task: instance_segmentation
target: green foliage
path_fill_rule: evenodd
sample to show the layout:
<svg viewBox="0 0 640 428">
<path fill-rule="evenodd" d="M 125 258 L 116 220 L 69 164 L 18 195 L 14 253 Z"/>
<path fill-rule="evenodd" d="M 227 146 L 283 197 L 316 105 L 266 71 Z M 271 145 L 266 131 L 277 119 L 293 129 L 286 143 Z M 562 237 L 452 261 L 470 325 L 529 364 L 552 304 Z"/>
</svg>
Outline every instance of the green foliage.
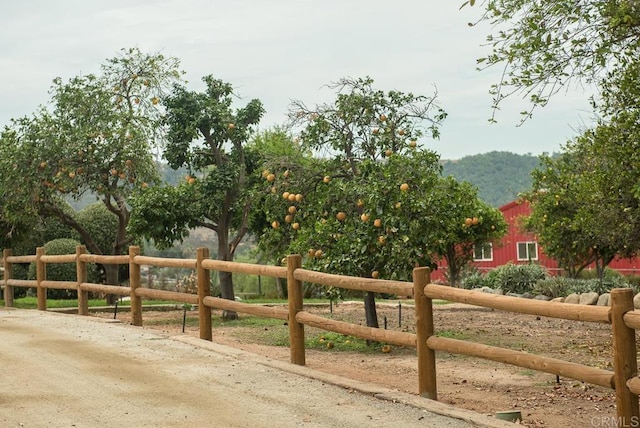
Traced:
<svg viewBox="0 0 640 428">
<path fill-rule="evenodd" d="M 526 196 L 532 206 L 532 213 L 527 222 L 527 227 L 539 236 L 540 243 L 545 249 L 546 253 L 557 260 L 561 266 L 573 277 L 590 264 L 595 262 L 600 272 L 614 257 L 623 244 L 612 237 L 619 233 L 609 224 L 618 224 L 622 219 L 610 222 L 606 219 L 613 215 L 618 217 L 619 203 L 615 200 L 619 197 L 602 188 L 597 182 L 599 174 L 597 166 L 599 161 L 583 150 L 587 147 L 578 139 L 575 144 L 568 145 L 562 155 L 554 159 L 543 157 L 541 167 L 533 172 L 534 183 L 532 192 Z"/>
<path fill-rule="evenodd" d="M 103 203 L 95 203 L 86 207 L 77 213 L 76 217 L 77 221 L 82 227 L 91 237 L 100 250 L 102 254 L 112 254 L 113 248 L 113 240 L 117 233 L 118 227 L 118 218 L 113 212 L 109 211 Z"/>
<path fill-rule="evenodd" d="M 536 283 L 540 280 L 546 278 L 547 274 L 546 269 L 542 266 L 535 264 L 527 264 L 517 265 L 512 263 L 508 263 L 497 268 L 492 271 L 495 283 L 502 289 L 504 293 L 517 293 L 515 294 L 531 293 Z"/>
<path fill-rule="evenodd" d="M 486 286 L 493 288 L 489 281 L 487 281 L 486 275 L 476 271 L 462 277 L 460 285 L 462 289 L 468 289 L 481 288 Z"/>
<path fill-rule="evenodd" d="M 551 298 L 564 297 L 571 294 L 571 290 L 575 288 L 575 283 L 581 280 L 559 276 L 557 277 L 549 277 L 538 281 L 533 288 L 532 294 L 537 295 L 543 295 Z"/>
<path fill-rule="evenodd" d="M 456 247 L 460 243 L 478 240 L 489 240 L 504 232 L 503 220 L 499 213 L 478 201 L 476 191 L 470 184 L 441 178 L 438 154 L 423 148 L 418 139 L 423 136 L 438 137 L 438 124 L 447 116 L 435 103 L 435 99 L 396 91 L 384 92 L 373 88 L 373 80 L 366 79 L 343 79 L 331 87 L 338 90 L 335 102 L 310 109 L 300 102 L 293 103 L 290 116 L 295 126 L 300 126 L 301 148 L 293 146 L 294 158 L 289 160 L 277 155 L 266 157 L 264 203 L 265 227 L 260 239 L 261 248 L 281 257 L 292 252 L 304 255 L 304 265 L 319 270 L 355 276 L 410 280 L 412 271 L 417 266 L 431 266 L 435 257 L 454 257 L 468 261 L 468 247 Z M 470 228 L 464 224 L 467 217 L 476 217 L 480 220 Z M 331 153 L 330 157 L 309 157 L 308 150 L 318 153 Z"/>
<path fill-rule="evenodd" d="M 580 293 L 595 292 L 599 294 L 607 293 L 614 288 L 628 288 L 629 284 L 624 277 L 612 277 L 608 280 L 602 281 L 596 278 L 586 279 L 579 279 L 564 277 L 551 277 L 538 281 L 533 290 L 533 294 L 542 294 L 553 298 L 560 297 L 565 297 L 573 293 Z"/>
<path fill-rule="evenodd" d="M 252 100 L 243 107 L 233 110 L 232 105 L 234 94 L 232 85 L 205 75 L 206 89 L 200 93 L 188 90 L 183 86 L 175 85 L 171 95 L 165 99 L 166 113 L 164 122 L 168 130 L 168 141 L 163 155 L 172 169 L 185 168 L 190 172 L 180 184 L 155 186 L 144 189 L 130 202 L 134 210 L 129 226 L 130 233 L 137 234 L 154 241 L 158 248 L 170 247 L 175 241 L 182 241 L 194 227 L 205 227 L 214 231 L 218 239 L 217 258 L 223 260 L 233 260 L 234 254 L 249 229 L 249 213 L 253 200 L 252 185 L 258 179 L 251 174 L 256 166 L 253 153 L 246 148 L 250 136 L 264 113 L 262 103 L 256 99 Z M 223 298 L 234 299 L 234 294 L 231 273 L 219 272 L 220 287 Z"/>
<path fill-rule="evenodd" d="M 159 54 L 153 55 L 144 54 L 137 49 L 128 49 L 104 63 L 98 75 L 91 74 L 72 78 L 66 81 L 56 77 L 51 90 L 51 100 L 48 106 L 39 108 L 32 116 L 15 120 L 0 136 L 0 188 L 3 192 L 2 218 L 11 223 L 20 223 L 23 218 L 57 218 L 63 223 L 75 229 L 92 253 L 101 254 L 100 247 L 76 219 L 65 210 L 65 200 L 79 200 L 87 194 L 94 194 L 118 219 L 118 226 L 111 240 L 110 253 L 120 254 L 133 237 L 126 235 L 126 224 L 130 214 L 127 199 L 134 190 L 158 179 L 151 148 L 162 138 L 159 125 L 160 101 L 166 87 L 180 77 L 177 60 Z"/>
<path fill-rule="evenodd" d="M 442 161 L 443 169 L 443 176 L 454 176 L 456 180 L 470 182 L 478 188 L 478 198 L 494 207 L 499 207 L 516 199 L 519 194 L 530 189 L 531 185 L 531 172 L 540 162 L 538 156 L 528 155 L 519 155 L 514 153 L 493 151 L 488 153 L 467 156 L 457 160 L 446 160 Z"/>
<path fill-rule="evenodd" d="M 46 263 L 46 279 L 54 281 L 77 281 L 76 263 Z M 64 239 L 58 239 L 48 242 L 44 245 L 45 254 L 50 255 L 55 255 L 76 254 L 76 247 L 81 243 L 75 240 L 62 238 Z M 47 298 L 54 299 L 73 299 L 77 298 L 77 294 L 76 290 L 51 289 L 47 289 Z M 99 283 L 99 275 L 95 264 L 91 263 L 87 265 L 88 282 Z M 36 279 L 36 267 L 35 263 L 30 263 L 28 275 L 29 279 Z"/>
<path fill-rule="evenodd" d="M 322 332 L 317 334 L 312 334 L 305 337 L 305 348 L 308 349 L 331 352 L 331 351 L 336 352 L 344 351 L 349 352 L 358 352 L 369 353 L 379 351 L 383 344 L 379 343 L 375 343 L 373 347 L 368 345 L 366 340 L 354 337 L 331 332 Z M 290 344 L 286 343 L 284 345 L 288 346 Z"/>
<path fill-rule="evenodd" d="M 447 260 L 449 284 L 454 286 L 458 284 L 461 273 L 473 257 L 474 248 L 477 243 L 484 243 L 496 241 L 507 232 L 507 224 L 501 212 L 480 201 L 477 196 L 477 189 L 467 182 L 459 182 L 451 177 L 438 179 L 438 183 L 431 188 L 427 200 L 429 208 L 429 213 L 438 222 L 431 226 L 436 232 L 433 237 L 433 241 L 427 244 L 427 252 L 437 258 L 443 258 Z"/>
<path fill-rule="evenodd" d="M 601 89 L 594 94 L 607 96 L 608 88 L 606 84 L 610 77 L 623 75 L 628 66 L 637 62 L 637 54 L 639 47 L 640 9 L 635 2 L 602 0 L 577 1 L 569 0 L 530 2 L 520 0 L 484 1 L 485 10 L 480 19 L 491 24 L 492 33 L 486 39 L 492 50 L 486 57 L 477 60 L 481 69 L 497 65 L 505 68 L 501 73 L 501 80 L 492 86 L 493 106 L 496 111 L 502 100 L 511 95 L 528 97 L 532 105 L 531 109 L 522 112 L 524 118 L 530 117 L 532 110 L 537 106 L 545 106 L 551 97 L 574 83 L 594 83 Z"/>
</svg>

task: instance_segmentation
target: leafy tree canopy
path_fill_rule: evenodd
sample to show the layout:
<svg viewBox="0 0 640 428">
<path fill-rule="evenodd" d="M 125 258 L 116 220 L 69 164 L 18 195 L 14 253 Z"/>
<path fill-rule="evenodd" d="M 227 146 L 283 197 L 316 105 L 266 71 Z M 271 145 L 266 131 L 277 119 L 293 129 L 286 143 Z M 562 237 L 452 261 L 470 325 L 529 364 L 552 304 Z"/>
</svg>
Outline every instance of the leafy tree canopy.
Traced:
<svg viewBox="0 0 640 428">
<path fill-rule="evenodd" d="M 636 63 L 640 42 L 640 4 L 631 0 L 567 0 L 545 1 L 509 0 L 489 0 L 482 2 L 484 11 L 479 21 L 491 23 L 492 32 L 486 39 L 491 51 L 488 56 L 477 59 L 480 68 L 499 66 L 503 67 L 502 79 L 492 86 L 493 106 L 496 110 L 505 98 L 512 95 L 528 97 L 531 103 L 531 109 L 522 112 L 523 120 L 530 117 L 534 107 L 546 105 L 550 98 L 574 83 L 592 83 L 601 89 L 607 90 L 607 81 L 613 76 L 621 74 L 631 64 Z M 467 1 L 462 6 L 473 5 L 476 1 Z"/>
<path fill-rule="evenodd" d="M 187 90 L 183 85 L 175 85 L 171 94 L 164 103 L 167 109 L 164 122 L 168 130 L 168 141 L 165 147 L 164 156 L 172 169 L 185 168 L 189 171 L 180 184 L 155 186 L 147 189 L 132 201 L 133 215 L 129 228 L 130 232 L 153 240 L 158 248 L 167 247 L 187 236 L 191 228 L 204 227 L 215 231 L 218 239 L 217 259 L 232 261 L 235 251 L 249 229 L 249 214 L 253 199 L 252 182 L 258 179 L 250 173 L 256 168 L 257 156 L 245 148 L 254 128 L 259 122 L 264 112 L 261 101 L 255 99 L 250 101 L 243 107 L 233 109 L 234 92 L 231 84 L 215 79 L 211 76 L 204 76 L 206 88 L 202 93 Z M 231 273 L 219 272 L 222 298 L 234 299 Z"/>
<path fill-rule="evenodd" d="M 261 237 L 261 244 L 271 243 L 273 252 L 283 255 L 292 251 L 306 255 L 305 263 L 317 269 L 357 276 L 409 280 L 414 266 L 431 266 L 436 256 L 445 256 L 440 249 L 452 239 L 468 241 L 487 240 L 505 231 L 500 223 L 492 224 L 493 216 L 482 216 L 472 228 L 465 225 L 466 216 L 479 217 L 477 196 L 474 189 L 445 208 L 443 201 L 448 200 L 451 180 L 443 181 L 438 155 L 417 141 L 421 136 L 437 137 L 439 124 L 447 114 L 437 106 L 435 97 L 416 96 L 395 91 L 385 92 L 375 89 L 370 78 L 358 79 L 344 79 L 330 86 L 337 90 L 336 102 L 308 108 L 301 102 L 294 102 L 290 115 L 294 124 L 301 128 L 299 145 L 320 154 L 313 158 L 303 157 L 303 163 L 285 161 L 281 158 L 272 159 L 263 172 L 268 198 L 263 206 L 272 225 Z M 455 238 L 450 229 L 461 230 Z"/>
</svg>

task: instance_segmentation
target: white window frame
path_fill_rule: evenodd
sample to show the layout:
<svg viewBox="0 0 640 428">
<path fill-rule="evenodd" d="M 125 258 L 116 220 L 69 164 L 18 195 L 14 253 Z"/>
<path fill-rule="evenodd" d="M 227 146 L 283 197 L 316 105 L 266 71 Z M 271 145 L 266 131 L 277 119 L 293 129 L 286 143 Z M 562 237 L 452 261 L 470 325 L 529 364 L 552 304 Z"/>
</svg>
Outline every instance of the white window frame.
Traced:
<svg viewBox="0 0 640 428">
<path fill-rule="evenodd" d="M 474 245 L 474 261 L 493 261 L 493 244 L 490 242 L 484 242 L 482 243 L 478 243 Z M 479 258 L 476 257 L 479 253 L 481 257 Z M 487 257 L 487 253 L 489 253 Z"/>
<path fill-rule="evenodd" d="M 517 260 L 520 261 L 538 260 L 538 243 L 535 241 L 525 241 L 523 242 L 518 242 L 516 245 L 517 256 Z M 521 245 L 524 245 L 525 251 L 524 255 L 521 254 Z M 530 254 L 532 245 L 534 254 Z"/>
</svg>

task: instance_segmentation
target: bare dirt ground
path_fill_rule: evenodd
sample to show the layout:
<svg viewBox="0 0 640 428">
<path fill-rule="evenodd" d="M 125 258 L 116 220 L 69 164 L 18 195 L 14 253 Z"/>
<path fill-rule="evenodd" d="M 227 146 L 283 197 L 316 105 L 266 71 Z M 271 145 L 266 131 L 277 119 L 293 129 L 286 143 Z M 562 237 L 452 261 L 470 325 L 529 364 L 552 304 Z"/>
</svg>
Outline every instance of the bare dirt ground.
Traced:
<svg viewBox="0 0 640 428">
<path fill-rule="evenodd" d="M 612 390 L 513 366 L 462 356 L 437 353 L 437 373 L 438 397 L 440 401 L 491 416 L 497 412 L 515 409 L 521 410 L 523 418 L 522 425 L 530 427 L 591 426 L 606 426 L 615 415 L 615 398 Z M 437 334 L 548 356 L 601 368 L 611 369 L 611 326 L 508 313 L 459 304 L 434 305 L 434 318 Z M 417 364 L 414 350 L 395 347 L 388 353 L 380 352 L 379 347 L 369 352 L 351 352 L 328 347 L 307 350 L 306 358 L 307 366 L 313 369 L 410 393 L 417 394 Z M 212 341 L 283 361 L 289 361 L 289 349 L 285 346 L 273 346 L 273 336 L 286 337 L 288 327 L 281 325 L 243 327 L 215 323 Z M 386 316 L 387 328 L 414 332 L 413 308 L 409 305 L 402 305 L 401 317 L 397 303 L 379 305 L 378 316 L 382 327 Z M 156 329 L 171 334 L 182 334 L 182 310 L 166 312 L 145 312 L 143 318 L 146 329 Z M 342 303 L 329 312 L 328 306 L 306 308 L 311 312 L 346 321 L 364 324 L 364 313 L 361 303 Z M 185 328 L 185 335 L 198 336 L 198 325 L 190 321 Z M 323 333 L 306 328 L 306 338 Z M 129 314 L 123 313 L 117 316 L 124 322 L 129 321 Z M 188 312 L 188 319 L 198 318 L 196 312 Z M 105 318 L 114 315 L 102 314 Z"/>
</svg>

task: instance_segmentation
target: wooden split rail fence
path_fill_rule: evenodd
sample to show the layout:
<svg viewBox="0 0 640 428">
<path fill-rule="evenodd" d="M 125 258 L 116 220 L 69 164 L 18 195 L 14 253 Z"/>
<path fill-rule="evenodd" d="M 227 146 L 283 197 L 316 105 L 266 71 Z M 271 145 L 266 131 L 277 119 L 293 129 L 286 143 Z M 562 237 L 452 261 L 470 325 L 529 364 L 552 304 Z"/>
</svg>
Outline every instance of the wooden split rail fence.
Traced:
<svg viewBox="0 0 640 428">
<path fill-rule="evenodd" d="M 557 375 L 616 390 L 617 426 L 635 426 L 640 420 L 638 399 L 640 384 L 637 369 L 636 330 L 640 328 L 640 311 L 634 310 L 632 289 L 612 289 L 610 307 L 589 306 L 540 301 L 485 293 L 431 284 L 428 267 L 414 269 L 413 283 L 407 282 L 351 277 L 302 269 L 300 255 L 287 256 L 287 267 L 281 267 L 222 261 L 210 259 L 208 248 L 199 248 L 195 259 L 175 259 L 142 256 L 139 247 L 130 247 L 129 255 L 107 256 L 88 254 L 85 247 L 79 246 L 73 255 L 46 255 L 43 248 L 38 248 L 35 255 L 13 256 L 9 248 L 3 251 L 5 306 L 13 307 L 13 287 L 35 287 L 37 291 L 37 309 L 47 309 L 46 288 L 78 290 L 78 314 L 88 315 L 88 292 L 94 292 L 130 296 L 132 325 L 142 326 L 142 298 L 162 299 L 198 305 L 200 339 L 212 340 L 211 309 L 219 309 L 288 321 L 290 337 L 290 362 L 305 366 L 304 325 L 364 339 L 417 348 L 418 390 L 421 396 L 437 400 L 435 351 L 472 356 Z M 613 355 L 613 371 L 583 365 L 568 361 L 468 341 L 437 336 L 433 320 L 433 298 L 511 312 L 579 321 L 603 323 L 612 325 Z M 415 299 L 416 333 L 377 329 L 330 319 L 306 312 L 303 307 L 302 282 L 348 289 L 393 294 Z M 271 307 L 228 300 L 210 296 L 210 276 L 212 270 L 266 276 L 286 279 L 288 287 L 288 308 Z M 141 269 L 142 265 L 193 269 L 197 272 L 198 295 L 146 288 L 141 285 Z M 110 264 L 128 264 L 130 271 L 129 287 L 87 283 L 87 263 Z M 47 281 L 46 276 L 46 263 L 77 263 L 77 281 Z M 13 264 L 36 263 L 36 280 L 13 279 Z"/>
</svg>

